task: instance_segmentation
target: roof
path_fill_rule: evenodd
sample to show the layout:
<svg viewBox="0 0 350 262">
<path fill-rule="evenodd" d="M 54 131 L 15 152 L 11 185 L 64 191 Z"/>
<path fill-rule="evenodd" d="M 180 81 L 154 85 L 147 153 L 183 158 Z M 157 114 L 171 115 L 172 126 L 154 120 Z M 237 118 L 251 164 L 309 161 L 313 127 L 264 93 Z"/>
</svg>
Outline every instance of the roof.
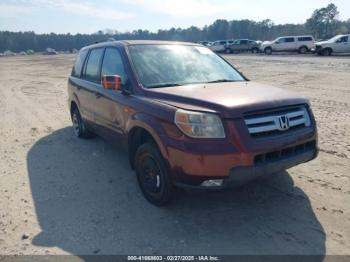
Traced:
<svg viewBox="0 0 350 262">
<path fill-rule="evenodd" d="M 105 41 L 85 46 L 83 49 L 88 48 L 102 47 L 109 46 L 120 46 L 139 45 L 172 45 L 176 44 L 185 45 L 197 46 L 200 44 L 188 42 L 174 41 L 170 41 L 150 40 L 121 40 L 119 41 Z"/>
</svg>

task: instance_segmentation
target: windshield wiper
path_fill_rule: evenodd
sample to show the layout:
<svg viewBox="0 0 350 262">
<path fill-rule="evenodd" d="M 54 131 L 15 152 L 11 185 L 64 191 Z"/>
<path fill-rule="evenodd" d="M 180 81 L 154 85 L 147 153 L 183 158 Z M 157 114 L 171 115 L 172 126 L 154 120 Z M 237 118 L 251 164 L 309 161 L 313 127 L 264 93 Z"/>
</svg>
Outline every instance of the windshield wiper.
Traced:
<svg viewBox="0 0 350 262">
<path fill-rule="evenodd" d="M 215 83 L 230 82 L 236 82 L 237 80 L 223 79 L 217 79 L 219 80 L 215 80 L 206 82 L 207 83 Z"/>
<path fill-rule="evenodd" d="M 169 87 L 178 86 L 182 86 L 182 84 L 174 83 L 163 83 L 165 84 L 160 84 L 150 85 L 146 87 L 149 88 L 156 88 Z"/>
</svg>

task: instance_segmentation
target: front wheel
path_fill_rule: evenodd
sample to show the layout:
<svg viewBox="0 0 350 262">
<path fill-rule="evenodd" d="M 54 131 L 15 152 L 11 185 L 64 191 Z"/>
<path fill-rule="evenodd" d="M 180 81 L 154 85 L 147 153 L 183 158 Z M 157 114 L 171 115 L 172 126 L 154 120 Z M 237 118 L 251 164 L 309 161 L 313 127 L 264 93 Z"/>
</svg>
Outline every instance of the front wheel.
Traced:
<svg viewBox="0 0 350 262">
<path fill-rule="evenodd" d="M 264 53 L 267 55 L 271 55 L 272 53 L 272 48 L 268 47 L 264 49 Z"/>
<path fill-rule="evenodd" d="M 135 169 L 140 188 L 143 194 L 148 201 L 152 204 L 158 206 L 162 206 L 167 204 L 171 198 L 173 187 L 163 159 L 157 147 L 152 143 L 145 143 L 138 148 L 135 157 Z"/>
<path fill-rule="evenodd" d="M 324 56 L 330 56 L 332 54 L 332 50 L 329 48 L 327 48 L 323 50 L 322 53 Z"/>
</svg>

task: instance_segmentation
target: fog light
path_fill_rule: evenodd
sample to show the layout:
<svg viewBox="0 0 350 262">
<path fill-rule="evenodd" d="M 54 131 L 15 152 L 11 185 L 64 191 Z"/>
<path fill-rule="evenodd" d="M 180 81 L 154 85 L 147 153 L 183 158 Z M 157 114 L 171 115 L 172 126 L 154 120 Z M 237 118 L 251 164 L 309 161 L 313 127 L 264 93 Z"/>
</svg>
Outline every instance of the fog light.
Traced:
<svg viewBox="0 0 350 262">
<path fill-rule="evenodd" d="M 207 187 L 211 187 L 222 186 L 223 182 L 223 179 L 217 179 L 215 180 L 207 180 L 201 183 L 201 186 Z"/>
</svg>

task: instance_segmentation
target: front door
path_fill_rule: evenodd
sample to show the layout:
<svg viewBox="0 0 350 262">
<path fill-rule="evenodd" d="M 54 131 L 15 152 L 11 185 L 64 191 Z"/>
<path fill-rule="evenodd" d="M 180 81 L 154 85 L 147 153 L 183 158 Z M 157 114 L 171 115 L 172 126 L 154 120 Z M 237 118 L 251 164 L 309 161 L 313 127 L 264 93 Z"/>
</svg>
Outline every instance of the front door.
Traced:
<svg viewBox="0 0 350 262">
<path fill-rule="evenodd" d="M 108 90 L 103 88 L 101 83 L 96 91 L 95 100 L 96 109 L 95 107 L 95 121 L 103 135 L 115 138 L 119 138 L 123 135 L 124 131 L 124 114 L 123 113 L 125 102 L 128 98 L 127 96 L 123 94 L 120 90 Z M 116 47 L 107 47 L 104 54 L 101 69 L 100 80 L 103 75 L 119 75 L 122 80 L 122 85 L 125 85 L 127 82 L 127 77 L 123 61 L 121 55 L 119 51 Z"/>
<path fill-rule="evenodd" d="M 349 53 L 350 51 L 350 47 L 349 36 L 342 36 L 341 38 L 337 40 L 335 44 L 334 49 L 333 51 L 339 53 Z"/>
</svg>

